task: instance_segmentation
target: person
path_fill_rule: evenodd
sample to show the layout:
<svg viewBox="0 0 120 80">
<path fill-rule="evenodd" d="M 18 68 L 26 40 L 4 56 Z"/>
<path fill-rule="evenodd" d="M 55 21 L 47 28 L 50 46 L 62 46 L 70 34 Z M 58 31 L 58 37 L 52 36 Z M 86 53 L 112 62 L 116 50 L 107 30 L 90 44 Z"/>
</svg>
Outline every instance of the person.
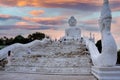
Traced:
<svg viewBox="0 0 120 80">
<path fill-rule="evenodd" d="M 28 54 L 31 54 L 31 50 L 29 48 L 28 50 Z"/>
</svg>

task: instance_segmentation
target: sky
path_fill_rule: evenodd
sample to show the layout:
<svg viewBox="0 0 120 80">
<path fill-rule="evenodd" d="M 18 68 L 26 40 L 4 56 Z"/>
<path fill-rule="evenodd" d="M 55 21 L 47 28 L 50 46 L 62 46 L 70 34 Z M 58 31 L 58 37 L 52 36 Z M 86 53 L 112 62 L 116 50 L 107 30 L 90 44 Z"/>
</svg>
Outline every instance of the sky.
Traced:
<svg viewBox="0 0 120 80">
<path fill-rule="evenodd" d="M 67 23 L 69 18 L 72 16 L 73 16 L 76 18 L 77 22 L 77 26 L 81 28 L 82 34 L 80 35 L 89 37 L 90 32 L 95 35 L 95 37 L 96 41 L 100 39 L 101 39 L 101 37 L 99 29 L 98 20 L 100 16 L 101 9 L 103 1 L 104 0 L 0 0 L 0 37 L 6 36 L 9 37 L 13 37 L 17 35 L 21 35 L 26 36 L 35 32 L 42 32 L 50 36 L 54 39 L 56 38 L 58 39 L 63 36 L 64 36 L 64 30 L 69 27 L 68 23 Z M 111 31 L 119 49 L 120 49 L 120 22 L 119 24 L 120 18 L 120 0 L 109 0 L 110 2 L 110 7 L 112 11 L 113 21 L 112 19 Z"/>
</svg>

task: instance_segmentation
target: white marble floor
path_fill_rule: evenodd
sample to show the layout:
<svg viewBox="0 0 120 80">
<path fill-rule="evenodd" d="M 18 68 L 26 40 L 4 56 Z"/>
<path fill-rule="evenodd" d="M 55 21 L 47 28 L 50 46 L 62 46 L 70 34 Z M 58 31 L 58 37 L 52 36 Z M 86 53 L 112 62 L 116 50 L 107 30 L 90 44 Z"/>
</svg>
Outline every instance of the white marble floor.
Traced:
<svg viewBox="0 0 120 80">
<path fill-rule="evenodd" d="M 0 80 L 96 80 L 94 76 L 90 75 L 48 75 L 38 74 L 34 74 L 20 73 L 9 73 L 0 71 Z"/>
</svg>

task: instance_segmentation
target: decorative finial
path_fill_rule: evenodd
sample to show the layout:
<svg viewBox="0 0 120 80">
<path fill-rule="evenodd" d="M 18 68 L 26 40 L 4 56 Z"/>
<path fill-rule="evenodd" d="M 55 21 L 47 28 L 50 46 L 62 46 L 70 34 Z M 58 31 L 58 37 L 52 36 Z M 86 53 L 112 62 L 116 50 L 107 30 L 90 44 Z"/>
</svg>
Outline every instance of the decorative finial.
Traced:
<svg viewBox="0 0 120 80">
<path fill-rule="evenodd" d="M 112 18 L 110 6 L 109 8 L 109 0 L 104 0 L 104 1 L 101 13 L 101 19 Z"/>
<path fill-rule="evenodd" d="M 74 27 L 72 26 L 76 26 L 77 22 L 77 20 L 73 17 L 75 16 L 71 16 L 71 17 L 68 22 L 69 24 L 69 26 Z"/>
</svg>

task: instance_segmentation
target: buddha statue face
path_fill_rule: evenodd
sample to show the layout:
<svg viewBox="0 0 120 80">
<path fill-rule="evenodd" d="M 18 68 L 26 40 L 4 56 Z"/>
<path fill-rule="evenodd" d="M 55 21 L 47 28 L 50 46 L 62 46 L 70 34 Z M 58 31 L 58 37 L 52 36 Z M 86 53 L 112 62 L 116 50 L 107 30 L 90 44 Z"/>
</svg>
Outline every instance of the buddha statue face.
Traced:
<svg viewBox="0 0 120 80">
<path fill-rule="evenodd" d="M 76 20 L 72 15 L 68 22 L 69 24 L 69 26 L 74 27 L 72 26 L 76 26 L 77 21 Z"/>
</svg>

